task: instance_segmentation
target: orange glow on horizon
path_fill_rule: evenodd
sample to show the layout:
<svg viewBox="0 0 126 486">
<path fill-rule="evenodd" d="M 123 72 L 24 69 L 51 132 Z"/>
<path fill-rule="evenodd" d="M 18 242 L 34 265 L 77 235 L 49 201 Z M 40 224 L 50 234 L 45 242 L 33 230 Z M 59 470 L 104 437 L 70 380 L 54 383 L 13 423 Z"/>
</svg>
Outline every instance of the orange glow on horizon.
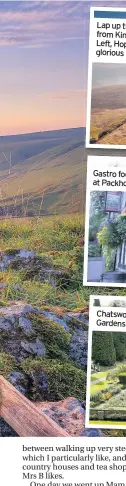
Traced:
<svg viewBox="0 0 126 486">
<path fill-rule="evenodd" d="M 0 131 L 0 135 L 9 135 L 14 134 L 36 132 L 76 127 L 85 126 L 85 115 L 84 102 L 85 98 L 83 93 L 81 92 L 74 96 L 66 95 L 66 98 L 62 97 L 59 98 L 55 92 L 55 97 L 50 97 L 48 93 L 44 93 L 40 96 L 34 96 L 31 103 L 31 99 L 26 98 L 26 96 L 20 98 L 16 96 L 11 99 L 10 97 L 6 100 L 0 99 L 1 110 Z"/>
</svg>

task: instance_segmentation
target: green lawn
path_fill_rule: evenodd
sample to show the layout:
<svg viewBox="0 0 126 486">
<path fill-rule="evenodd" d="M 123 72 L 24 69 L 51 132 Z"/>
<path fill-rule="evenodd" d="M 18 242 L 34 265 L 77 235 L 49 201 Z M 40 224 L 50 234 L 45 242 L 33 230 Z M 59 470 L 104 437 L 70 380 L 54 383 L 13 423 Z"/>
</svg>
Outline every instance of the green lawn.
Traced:
<svg viewBox="0 0 126 486">
<path fill-rule="evenodd" d="M 102 390 L 111 384 L 111 382 L 107 380 L 104 381 L 99 383 L 95 385 L 91 385 L 90 390 L 91 396 L 95 395 L 96 393 Z"/>
<path fill-rule="evenodd" d="M 7 288 L 1 290 L 1 304 L 5 305 L 10 300 L 22 300 L 35 306 L 50 305 L 63 306 L 67 309 L 82 308 L 88 300 L 88 295 L 82 284 L 83 262 L 83 250 L 82 243 L 84 228 L 84 219 L 82 215 L 77 214 L 68 216 L 44 218 L 12 218 L 0 220 L 0 251 L 7 251 L 24 248 L 31 250 L 35 250 L 36 254 L 41 257 L 46 257 L 53 266 L 61 266 L 69 272 L 71 279 L 71 283 L 67 289 L 60 287 L 54 288 L 48 281 L 43 284 L 39 280 L 30 278 L 26 279 L 23 270 L 14 269 L 10 268 L 1 272 L 0 279 L 0 283 L 7 284 Z M 19 286 L 19 290 L 14 289 L 15 284 Z"/>
<path fill-rule="evenodd" d="M 108 385 L 112 383 L 111 382 L 107 380 L 100 381 L 99 383 L 95 384 L 93 384 L 94 381 L 102 378 L 106 377 L 108 372 L 108 369 L 106 369 L 106 370 L 92 374 L 91 377 L 91 381 L 90 392 L 91 396 L 93 396 L 98 392 L 102 390 L 108 386 Z"/>
<path fill-rule="evenodd" d="M 126 422 L 123 422 L 119 421 L 121 422 L 117 421 L 119 422 L 113 421 L 103 421 L 105 420 L 101 421 L 96 421 L 90 420 L 89 423 L 91 425 L 101 425 L 99 426 L 105 425 L 106 427 L 110 425 L 112 425 L 114 427 L 115 425 L 120 426 L 120 425 L 122 426 L 126 426 Z"/>
<path fill-rule="evenodd" d="M 108 367 L 106 370 L 102 371 L 96 373 L 96 372 L 92 374 L 91 375 L 91 381 L 94 381 L 98 379 L 106 376 L 108 372 Z"/>
</svg>

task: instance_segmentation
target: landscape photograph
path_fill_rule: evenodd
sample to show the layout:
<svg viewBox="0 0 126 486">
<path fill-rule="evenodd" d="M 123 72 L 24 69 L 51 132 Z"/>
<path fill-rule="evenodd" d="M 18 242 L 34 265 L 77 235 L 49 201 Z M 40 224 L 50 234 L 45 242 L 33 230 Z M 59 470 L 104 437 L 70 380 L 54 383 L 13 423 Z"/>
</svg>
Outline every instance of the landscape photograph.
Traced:
<svg viewBox="0 0 126 486">
<path fill-rule="evenodd" d="M 126 427 L 126 332 L 97 331 L 93 331 L 92 336 L 92 356 L 90 382 L 90 400 L 89 423 L 100 426 L 108 427 L 119 426 Z"/>
<path fill-rule="evenodd" d="M 1 62 L 0 93 L 1 110 L 0 129 L 0 406 L 0 436 L 69 436 L 87 435 L 85 425 L 86 371 L 88 336 L 88 306 L 83 297 L 82 277 L 83 267 L 84 205 L 86 178 L 86 159 L 84 153 L 84 139 L 85 135 L 83 103 L 83 83 L 84 79 L 82 61 L 84 49 L 83 42 L 83 5 L 79 2 L 0 2 L 0 26 L 2 33 L 2 40 L 0 40 Z"/>
<path fill-rule="evenodd" d="M 95 294 L 95 288 L 83 287 L 84 222 L 85 212 L 86 168 L 85 136 L 85 115 L 84 103 L 86 99 L 89 10 L 90 2 L 84 7 L 84 2 L 45 2 L 9 1 L 0 3 L 0 47 L 1 61 L 0 94 L 1 113 L 0 122 L 0 433 L 0 437 L 33 436 L 84 436 L 125 435 L 125 431 L 94 429 L 85 427 L 86 385 L 88 336 L 89 304 L 90 293 Z M 98 289 L 98 294 L 108 294 L 107 286 Z M 125 289 L 116 288 L 115 295 L 125 295 Z M 84 39 L 85 35 L 86 50 L 85 54 Z M 109 294 L 113 295 L 112 287 Z"/>
<path fill-rule="evenodd" d="M 90 127 L 90 144 L 121 146 L 126 146 L 126 68 L 125 64 L 115 63 L 93 63 L 92 68 L 92 81 L 91 104 Z"/>
</svg>

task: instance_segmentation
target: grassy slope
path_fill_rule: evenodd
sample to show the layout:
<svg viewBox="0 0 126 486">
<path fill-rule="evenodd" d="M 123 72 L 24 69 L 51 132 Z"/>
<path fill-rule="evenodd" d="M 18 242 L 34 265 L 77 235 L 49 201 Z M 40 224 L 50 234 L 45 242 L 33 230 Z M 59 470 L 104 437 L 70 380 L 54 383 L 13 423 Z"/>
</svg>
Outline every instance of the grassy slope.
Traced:
<svg viewBox="0 0 126 486">
<path fill-rule="evenodd" d="M 43 284 L 37 281 L 31 280 L 25 280 L 21 272 L 13 270 L 1 272 L 0 280 L 8 285 L 7 289 L 3 289 L 1 295 L 1 301 L 6 303 L 10 299 L 20 299 L 38 306 L 45 304 L 49 305 L 64 306 L 68 309 L 81 308 L 89 301 L 89 296 L 96 293 L 96 287 L 83 287 L 82 283 L 83 273 L 83 245 L 84 219 L 83 215 L 73 215 L 68 216 L 34 219 L 17 219 L 1 220 L 0 225 L 0 249 L 3 251 L 7 249 L 21 248 L 36 249 L 37 255 L 45 255 L 52 259 L 53 264 L 62 265 L 68 270 L 73 272 L 71 284 L 67 290 L 58 287 L 56 290 L 47 283 Z M 113 288 L 106 288 L 97 287 L 97 295 L 113 295 Z M 126 295 L 126 288 L 114 288 L 114 295 Z M 18 283 L 21 287 L 21 291 L 14 290 L 13 285 Z"/>
<path fill-rule="evenodd" d="M 0 246 L 2 251 L 15 248 L 24 248 L 35 249 L 38 255 L 45 255 L 52 259 L 53 264 L 62 265 L 73 272 L 71 284 L 68 289 L 59 288 L 55 289 L 48 283 L 43 284 L 36 280 L 25 279 L 23 272 L 16 270 L 8 270 L 1 272 L 0 279 L 2 283 L 7 284 L 6 288 L 1 289 L 1 294 L 0 305 L 6 305 L 12 300 L 23 300 L 37 306 L 49 308 L 56 312 L 60 312 L 60 306 L 67 309 L 83 308 L 89 301 L 90 294 L 96 294 L 96 289 L 82 286 L 83 260 L 83 246 L 84 218 L 82 214 L 82 195 L 81 190 L 77 193 L 77 180 L 81 166 L 83 155 L 83 149 L 80 141 L 80 147 L 72 149 L 68 152 L 68 145 L 70 141 L 65 142 L 65 148 L 67 143 L 67 150 L 61 154 L 64 144 L 60 144 L 59 152 L 56 147 L 46 152 L 36 154 L 35 159 L 30 157 L 19 163 L 19 165 L 14 163 L 13 174 L 10 178 L 8 186 L 11 197 L 17 192 L 17 184 L 22 174 L 23 180 L 22 186 L 24 190 L 25 177 L 30 188 L 32 200 L 33 198 L 33 188 L 32 184 L 36 183 L 36 173 L 38 179 L 39 171 L 39 167 L 42 176 L 42 169 L 44 176 L 40 184 L 48 183 L 50 176 L 50 166 L 53 179 L 53 184 L 51 187 L 51 194 L 58 193 L 58 186 L 62 186 L 65 204 L 60 206 L 60 212 L 71 212 L 72 214 L 58 217 L 38 218 L 7 219 L 5 218 L 0 221 Z M 103 288 L 98 287 L 97 294 L 113 294 L 113 289 Z M 6 178 L 7 176 L 7 167 L 4 161 L 4 168 L 2 164 L 0 176 Z M 73 201 L 71 205 L 71 190 L 73 190 L 74 198 L 78 197 L 78 202 L 75 209 Z M 114 295 L 125 295 L 125 288 L 121 289 L 115 288 Z M 80 173 L 80 182 L 83 186 L 85 192 L 85 166 L 84 168 L 83 181 Z M 58 208 L 61 203 L 61 193 L 57 204 Z M 67 186 L 67 192 L 63 191 L 65 183 Z M 79 215 L 73 213 L 78 208 Z M 2 180 L 1 178 L 1 184 L 6 184 Z M 18 283 L 18 289 L 14 286 Z M 13 183 L 15 176 L 15 187 Z M 80 149 L 80 158 L 78 155 Z M 37 162 L 37 171 L 35 166 Z M 17 175 L 13 176 L 15 171 Z M 53 208 L 53 215 L 55 211 Z"/>
<path fill-rule="evenodd" d="M 123 123 L 121 126 L 113 130 L 112 133 L 109 133 L 99 140 L 97 143 L 101 144 L 102 143 L 112 145 L 126 145 L 126 123 Z M 126 115 L 126 109 L 125 111 L 125 117 Z M 113 116 L 114 118 L 114 114 L 113 112 Z M 115 115 L 116 117 L 116 114 Z"/>
<path fill-rule="evenodd" d="M 92 110 L 91 119 L 91 130 L 90 135 L 91 139 L 94 138 L 97 143 L 108 143 L 104 141 L 108 138 L 110 138 L 110 143 L 114 143 L 112 140 L 116 138 L 115 134 L 119 128 L 119 124 L 121 128 L 121 130 L 124 125 L 126 121 L 126 109 L 104 110 L 96 109 L 98 110 Z M 125 139 L 126 137 L 126 131 L 125 133 Z"/>
<path fill-rule="evenodd" d="M 1 202 L 1 206 L 5 208 L 4 214 L 13 213 L 13 215 L 24 216 L 29 214 L 34 215 L 39 214 L 43 215 L 76 212 L 82 213 L 83 200 L 84 194 L 82 196 L 82 181 L 85 176 L 86 165 L 83 164 L 84 158 L 84 129 L 77 129 L 73 131 L 69 130 L 56 132 L 55 137 L 50 134 L 50 139 L 48 135 L 48 140 L 33 139 L 25 141 L 9 141 L 5 148 L 5 154 L 9 155 L 9 149 L 12 150 L 12 164 L 11 173 L 8 172 L 8 164 L 3 155 L 3 142 L 0 140 L 0 154 L 1 160 L 0 169 L 0 181 L 2 198 Z M 35 152 L 35 155 L 29 155 Z M 27 159 L 25 156 L 27 151 Z"/>
<path fill-rule="evenodd" d="M 78 141 L 83 139 L 84 135 L 84 128 L 75 128 L 77 129 L 72 129 L 58 130 L 47 132 L 32 133 L 21 135 L 4 136 L 4 137 L 0 136 L 0 166 L 1 170 L 5 170 L 8 166 L 5 159 L 4 154 L 5 153 L 9 155 L 10 151 L 12 154 L 12 166 L 22 161 L 47 150 L 52 149 L 66 143 L 72 141 L 73 143 L 77 137 Z"/>
<path fill-rule="evenodd" d="M 100 88 L 96 88 L 92 90 L 91 115 L 91 139 L 94 138 L 97 143 L 111 144 L 122 144 L 126 145 L 126 87 L 120 85 L 118 86 L 111 86 Z M 105 131 L 107 135 L 101 136 Z M 101 137 L 98 141 L 99 135 Z"/>
</svg>

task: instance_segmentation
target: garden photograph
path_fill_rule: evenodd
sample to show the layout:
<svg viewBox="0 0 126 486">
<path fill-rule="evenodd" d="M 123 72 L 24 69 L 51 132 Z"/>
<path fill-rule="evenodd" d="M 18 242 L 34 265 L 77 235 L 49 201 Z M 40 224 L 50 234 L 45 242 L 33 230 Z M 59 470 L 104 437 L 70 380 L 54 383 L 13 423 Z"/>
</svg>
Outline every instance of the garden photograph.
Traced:
<svg viewBox="0 0 126 486">
<path fill-rule="evenodd" d="M 105 282 L 109 285 L 114 284 L 125 286 L 126 282 L 126 205 L 126 192 L 102 191 L 91 191 L 90 196 L 89 223 L 88 244 L 88 259 L 87 282 Z"/>
<path fill-rule="evenodd" d="M 90 387 L 90 400 L 89 423 L 101 426 L 105 426 L 109 428 L 111 426 L 122 426 L 126 427 L 126 332 L 97 331 L 93 331 L 92 336 L 92 359 L 91 364 Z"/>
</svg>

